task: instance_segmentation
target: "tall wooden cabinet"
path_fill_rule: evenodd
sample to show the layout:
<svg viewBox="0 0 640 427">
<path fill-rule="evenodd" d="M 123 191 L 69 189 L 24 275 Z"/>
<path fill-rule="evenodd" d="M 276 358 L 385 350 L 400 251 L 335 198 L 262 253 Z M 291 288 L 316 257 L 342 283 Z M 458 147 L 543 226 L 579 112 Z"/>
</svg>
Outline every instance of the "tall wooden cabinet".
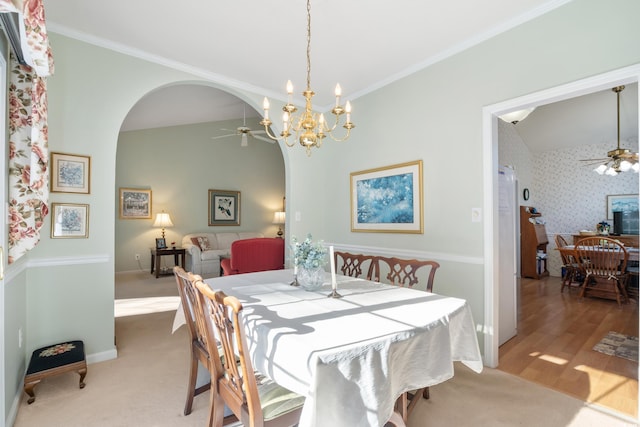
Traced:
<svg viewBox="0 0 640 427">
<path fill-rule="evenodd" d="M 521 249 L 521 277 L 538 279 L 549 274 L 547 267 L 547 250 L 548 240 L 546 232 L 545 225 L 536 220 L 543 216 L 531 206 L 520 206 L 520 213 Z"/>
</svg>

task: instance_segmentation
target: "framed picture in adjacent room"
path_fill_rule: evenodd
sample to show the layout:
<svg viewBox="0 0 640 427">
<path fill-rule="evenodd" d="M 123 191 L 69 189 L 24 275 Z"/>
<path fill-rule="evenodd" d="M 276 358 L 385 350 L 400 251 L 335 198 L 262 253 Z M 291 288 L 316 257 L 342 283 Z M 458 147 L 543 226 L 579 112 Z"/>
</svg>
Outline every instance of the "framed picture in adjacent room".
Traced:
<svg viewBox="0 0 640 427">
<path fill-rule="evenodd" d="M 52 152 L 50 165 L 51 169 L 51 192 L 74 193 L 90 194 L 90 157 L 88 156 Z"/>
<path fill-rule="evenodd" d="M 89 204 L 83 204 L 57 203 L 52 203 L 51 226 L 51 238 L 88 238 L 89 228 Z"/>
<path fill-rule="evenodd" d="M 152 193 L 150 189 L 120 188 L 120 219 L 151 219 L 151 211 Z"/>
<path fill-rule="evenodd" d="M 167 247 L 165 238 L 156 238 L 156 249 L 166 249 Z"/>
<path fill-rule="evenodd" d="M 208 226 L 219 226 L 223 225 L 232 226 L 240 226 L 240 191 L 219 190 L 211 189 L 208 192 Z"/>
<path fill-rule="evenodd" d="M 423 180 L 422 165 L 422 160 L 355 172 L 351 173 L 351 231 L 358 232 L 415 233 L 423 233 L 423 197 L 422 184 Z"/>
<path fill-rule="evenodd" d="M 614 219 L 614 229 L 623 234 L 637 234 L 640 232 L 639 215 L 639 201 L 638 194 L 625 194 L 623 195 L 607 195 L 607 219 Z M 621 224 L 615 224 L 618 220 Z"/>
</svg>

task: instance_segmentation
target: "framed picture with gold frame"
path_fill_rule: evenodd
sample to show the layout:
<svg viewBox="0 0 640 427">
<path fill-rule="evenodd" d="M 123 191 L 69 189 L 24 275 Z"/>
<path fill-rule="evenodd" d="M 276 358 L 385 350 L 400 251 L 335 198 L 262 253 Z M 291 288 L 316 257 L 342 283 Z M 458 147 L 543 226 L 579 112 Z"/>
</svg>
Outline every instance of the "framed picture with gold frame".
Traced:
<svg viewBox="0 0 640 427">
<path fill-rule="evenodd" d="M 50 165 L 51 169 L 51 192 L 72 193 L 77 193 L 90 194 L 90 157 L 81 155 L 52 152 Z"/>
<path fill-rule="evenodd" d="M 151 219 L 152 193 L 150 189 L 120 188 L 120 211 L 119 215 L 120 219 Z"/>
<path fill-rule="evenodd" d="M 351 193 L 351 231 L 363 232 L 408 233 L 423 234 L 423 183 L 422 160 L 410 162 L 356 172 L 351 173 L 350 189 Z"/>
<path fill-rule="evenodd" d="M 52 203 L 51 228 L 51 238 L 88 238 L 89 228 L 89 204 L 83 204 L 57 203 Z"/>
</svg>

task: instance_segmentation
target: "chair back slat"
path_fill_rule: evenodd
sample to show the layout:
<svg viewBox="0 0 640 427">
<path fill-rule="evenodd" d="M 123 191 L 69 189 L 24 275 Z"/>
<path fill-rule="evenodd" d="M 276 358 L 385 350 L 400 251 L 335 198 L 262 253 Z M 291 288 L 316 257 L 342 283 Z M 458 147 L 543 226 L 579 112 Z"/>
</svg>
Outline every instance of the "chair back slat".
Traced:
<svg viewBox="0 0 640 427">
<path fill-rule="evenodd" d="M 197 293 L 194 283 L 197 280 L 202 280 L 200 276 L 187 272 L 179 266 L 175 266 L 173 270 L 177 285 L 186 323 L 189 333 L 192 342 L 196 342 L 201 346 L 203 350 L 206 350 L 206 333 L 201 324 L 198 325 L 196 313 L 197 309 L 196 305 Z"/>
<path fill-rule="evenodd" d="M 611 238 L 595 237 L 588 237 L 578 241 L 575 248 L 579 263 L 586 273 L 588 275 L 612 278 L 619 278 L 625 274 L 628 257 L 628 253 L 625 247 L 620 243 Z"/>
<path fill-rule="evenodd" d="M 336 251 L 334 253 L 334 262 L 339 272 L 343 275 L 358 278 L 363 277 L 363 270 L 367 272 L 364 277 L 370 281 L 377 271 L 376 257 L 372 255 L 355 254 L 347 252 Z"/>
<path fill-rule="evenodd" d="M 570 266 L 577 266 L 578 262 L 576 258 L 570 253 L 566 251 L 560 251 L 560 254 L 563 265 L 567 267 Z M 569 245 L 566 239 L 561 235 L 556 235 L 555 237 L 556 247 L 560 249 L 567 247 Z"/>
<path fill-rule="evenodd" d="M 376 261 L 380 264 L 378 267 L 380 271 L 386 266 L 385 273 L 387 270 L 386 280 L 395 285 L 412 288 L 419 282 L 418 270 L 423 267 L 429 267 L 426 283 L 425 290 L 429 292 L 433 292 L 433 286 L 435 274 L 440 265 L 436 261 L 432 261 L 412 259 L 405 259 L 394 257 L 385 257 L 379 256 Z"/>
</svg>

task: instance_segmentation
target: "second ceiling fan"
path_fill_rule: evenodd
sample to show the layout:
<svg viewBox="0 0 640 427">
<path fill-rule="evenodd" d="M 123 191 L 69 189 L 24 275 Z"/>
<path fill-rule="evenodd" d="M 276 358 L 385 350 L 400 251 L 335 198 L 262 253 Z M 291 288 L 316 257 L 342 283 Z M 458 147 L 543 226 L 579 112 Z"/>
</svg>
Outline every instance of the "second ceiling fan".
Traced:
<svg viewBox="0 0 640 427">
<path fill-rule="evenodd" d="M 236 130 L 224 129 L 220 129 L 222 130 L 232 132 L 228 134 L 212 137 L 212 139 L 218 139 L 225 138 L 233 136 L 241 136 L 241 147 L 248 147 L 248 135 L 256 139 L 271 143 L 273 144 L 275 141 L 269 138 L 258 135 L 267 133 L 265 130 L 253 130 L 246 126 L 246 105 L 243 114 L 243 125 L 236 128 Z"/>
</svg>

